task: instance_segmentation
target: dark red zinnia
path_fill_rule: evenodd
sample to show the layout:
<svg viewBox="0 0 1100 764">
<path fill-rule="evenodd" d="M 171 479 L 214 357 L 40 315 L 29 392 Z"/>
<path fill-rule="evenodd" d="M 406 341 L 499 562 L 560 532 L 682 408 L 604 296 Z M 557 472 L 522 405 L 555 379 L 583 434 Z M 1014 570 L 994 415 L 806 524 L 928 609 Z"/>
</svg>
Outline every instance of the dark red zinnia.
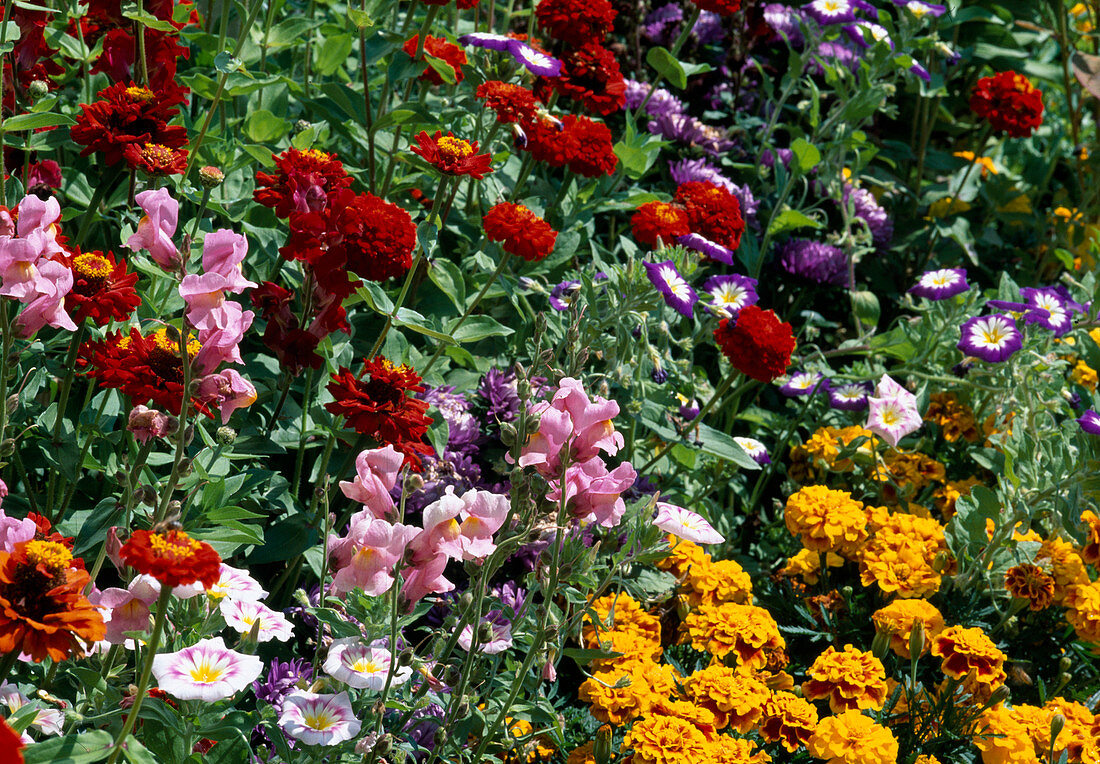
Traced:
<svg viewBox="0 0 1100 764">
<path fill-rule="evenodd" d="M 88 341 L 81 346 L 78 357 L 78 364 L 84 367 L 87 375 L 96 379 L 101 387 L 119 390 L 130 399 L 132 405 L 144 404 L 150 401 L 174 415 L 179 415 L 183 397 L 183 372 L 178 337 L 173 330 L 162 328 L 145 337 L 135 328 L 131 328 L 127 335 L 117 332 L 110 333 L 101 341 Z M 189 357 L 193 358 L 200 349 L 199 341 L 192 339 L 188 344 Z"/>
<path fill-rule="evenodd" d="M 118 261 L 112 252 L 104 252 L 96 250 L 72 255 L 66 253 L 56 259 L 69 267 L 73 274 L 73 286 L 65 299 L 65 306 L 77 323 L 90 317 L 97 326 L 104 326 L 113 321 L 126 321 L 141 302 L 135 288 L 138 278 L 138 273 L 128 273 L 125 261 Z"/>
<path fill-rule="evenodd" d="M 535 87 L 535 94 L 544 102 L 549 101 L 550 94 L 555 90 L 563 96 L 578 101 L 591 111 L 601 115 L 607 115 L 621 110 L 625 103 L 626 86 L 622 73 L 613 53 L 596 42 L 590 42 L 568 52 L 562 59 L 562 68 L 559 77 L 540 77 Z"/>
<path fill-rule="evenodd" d="M 536 18 L 541 26 L 553 37 L 573 46 L 580 46 L 590 42 L 601 42 L 611 30 L 617 13 L 609 0 L 541 0 L 535 10 Z"/>
<path fill-rule="evenodd" d="M 423 54 L 439 60 L 451 67 L 456 84 L 464 79 L 464 74 L 461 67 L 467 63 L 467 56 L 461 47 L 449 42 L 444 38 L 428 35 L 425 39 Z M 418 79 L 429 81 L 435 85 L 444 85 L 444 80 L 434 68 L 428 65 Z M 406 41 L 402 48 L 405 53 L 411 57 L 415 57 L 419 43 L 419 35 L 415 35 Z"/>
<path fill-rule="evenodd" d="M 774 312 L 751 305 L 741 309 L 735 318 L 722 319 L 714 334 L 715 340 L 733 367 L 756 380 L 769 382 L 782 375 L 786 370 L 796 345 L 791 325 L 780 321 Z"/>
<path fill-rule="evenodd" d="M 186 127 L 166 124 L 179 114 L 178 106 L 186 102 L 189 91 L 170 82 L 155 91 L 129 83 L 118 83 L 98 92 L 99 100 L 91 104 L 81 104 L 82 112 L 71 129 L 72 141 L 85 147 L 81 153 L 82 157 L 101 151 L 107 164 L 116 164 L 123 161 L 126 146 L 130 144 L 157 144 L 170 148 L 179 148 L 187 143 Z"/>
<path fill-rule="evenodd" d="M 491 208 L 483 218 L 483 224 L 486 235 L 492 241 L 502 242 L 502 247 L 508 252 L 531 262 L 535 262 L 543 259 L 552 252 L 556 241 L 557 233 L 547 222 L 523 205 L 501 202 Z"/>
<path fill-rule="evenodd" d="M 640 243 L 651 248 L 658 248 L 658 237 L 666 246 L 675 244 L 678 237 L 691 233 L 688 216 L 682 207 L 664 202 L 652 201 L 638 207 L 631 219 L 631 227 L 634 238 Z"/>
<path fill-rule="evenodd" d="M 684 207 L 687 213 L 691 232 L 696 233 L 715 243 L 732 250 L 737 250 L 745 225 L 741 213 L 739 200 L 729 190 L 708 181 L 689 181 L 680 185 L 675 193 L 674 202 Z"/>
<path fill-rule="evenodd" d="M 970 108 L 980 117 L 987 120 L 994 130 L 1006 132 L 1012 137 L 1029 137 L 1035 129 L 1042 124 L 1043 104 L 1041 91 L 1034 87 L 1026 76 L 1012 71 L 1005 71 L 992 76 L 979 79 L 969 100 Z"/>
<path fill-rule="evenodd" d="M 721 16 L 728 16 L 733 14 L 741 9 L 741 0 L 692 0 L 692 2 L 704 11 L 715 13 Z"/>
<path fill-rule="evenodd" d="M 503 123 L 525 123 L 533 121 L 537 118 L 538 104 L 532 91 L 518 85 L 492 80 L 480 84 L 476 91 L 476 97 L 485 101 L 485 105 L 494 111 L 498 122 Z"/>
<path fill-rule="evenodd" d="M 256 172 L 256 188 L 253 197 L 256 202 L 275 210 L 280 218 L 289 218 L 292 211 L 306 212 L 320 210 L 325 206 L 327 195 L 333 191 L 349 187 L 353 181 L 344 169 L 342 164 L 334 155 L 316 149 L 304 150 L 291 148 L 278 155 L 273 155 L 277 170 L 274 174 Z"/>
<path fill-rule="evenodd" d="M 416 471 L 420 471 L 420 455 L 433 453 L 432 448 L 424 442 L 424 437 L 433 420 L 425 414 L 430 404 L 411 395 L 425 390 L 420 377 L 408 366 L 397 366 L 380 355 L 370 360 L 364 359 L 362 372 L 357 376 L 344 366 L 333 377 L 327 388 L 335 400 L 324 407 L 333 414 L 344 416 L 348 425 L 358 433 L 373 438 L 379 445 L 391 445 L 405 455 L 405 463 Z"/>
<path fill-rule="evenodd" d="M 411 147 L 411 151 L 419 155 L 445 175 L 469 175 L 477 179 L 483 179 L 486 174 L 493 172 L 490 166 L 491 158 L 489 154 L 478 154 L 478 141 L 471 142 L 455 137 L 450 131 L 444 136 L 441 131 L 436 131 L 434 136 L 429 137 L 426 131 L 421 131 L 416 137 L 417 145 Z"/>
<path fill-rule="evenodd" d="M 164 177 L 176 174 L 182 175 L 186 169 L 188 161 L 188 151 L 184 148 L 173 149 L 160 144 L 149 143 L 141 144 L 132 143 L 125 146 L 123 153 L 126 160 L 131 168 L 141 170 L 152 177 Z"/>
</svg>

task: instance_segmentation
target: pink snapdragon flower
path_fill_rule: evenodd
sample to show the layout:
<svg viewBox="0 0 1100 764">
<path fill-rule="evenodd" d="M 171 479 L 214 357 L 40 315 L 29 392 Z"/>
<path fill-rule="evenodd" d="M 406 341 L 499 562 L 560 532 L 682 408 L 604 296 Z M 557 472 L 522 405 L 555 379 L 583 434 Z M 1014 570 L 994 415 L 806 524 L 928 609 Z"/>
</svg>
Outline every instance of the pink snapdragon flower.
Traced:
<svg viewBox="0 0 1100 764">
<path fill-rule="evenodd" d="M 446 554 L 438 554 L 422 560 L 415 566 L 404 571 L 405 581 L 401 593 L 404 599 L 410 604 L 414 604 L 428 594 L 452 592 L 456 585 L 443 575 L 449 559 Z"/>
<path fill-rule="evenodd" d="M 33 284 L 34 295 L 24 300 L 27 304 L 16 320 L 20 335 L 25 338 L 33 335 L 45 325 L 74 331 L 78 328 L 64 308 L 65 297 L 73 287 L 73 278 L 72 271 L 59 262 L 48 260 L 38 265 L 36 278 Z"/>
<path fill-rule="evenodd" d="M 904 436 L 917 430 L 922 426 L 922 418 L 917 407 L 916 396 L 885 374 L 875 388 L 874 395 L 868 398 L 869 410 L 866 428 L 879 435 L 894 448 Z"/>
<path fill-rule="evenodd" d="M 37 527 L 32 519 L 19 519 L 8 516 L 0 509 L 0 551 L 11 553 L 17 544 L 32 540 L 37 532 Z M 4 491 L 5 496 L 7 492 L 5 484 Z"/>
<path fill-rule="evenodd" d="M 147 250 L 154 261 L 164 269 L 170 271 L 178 270 L 183 265 L 178 250 L 172 240 L 178 225 L 179 203 L 170 196 L 167 188 L 141 192 L 134 198 L 145 214 L 139 222 L 136 232 L 125 243 L 132 251 Z"/>
<path fill-rule="evenodd" d="M 624 444 L 623 435 L 615 431 L 612 420 L 620 411 L 617 403 L 598 396 L 590 400 L 580 381 L 573 378 L 563 378 L 550 401 L 537 403 L 531 407 L 531 413 L 540 416 L 540 427 L 522 450 L 519 462 L 521 466 L 533 466 L 545 477 L 557 477 L 561 473 L 561 452 L 568 444 L 570 462 L 585 462 L 602 451 L 614 456 Z"/>
<path fill-rule="evenodd" d="M 348 534 L 344 539 L 330 538 L 330 557 L 334 571 L 333 588 L 337 594 L 345 594 L 358 587 L 370 596 L 378 596 L 388 591 L 394 584 L 394 569 L 403 558 L 409 543 L 421 531 L 411 526 L 390 523 L 372 516 L 369 511 L 365 510 L 353 516 Z"/>
<path fill-rule="evenodd" d="M 139 404 L 131 410 L 128 417 L 127 428 L 134 436 L 137 441 L 143 444 L 153 437 L 164 438 L 169 434 L 169 419 L 166 414 Z"/>
<path fill-rule="evenodd" d="M 395 506 L 389 491 L 395 487 L 404 456 L 390 445 L 381 448 L 363 451 L 355 458 L 356 478 L 352 481 L 340 481 L 339 486 L 344 495 L 351 500 L 363 504 L 376 518 L 389 519 L 394 515 Z"/>
<path fill-rule="evenodd" d="M 257 392 L 254 386 L 236 370 L 227 369 L 219 373 L 208 375 L 200 381 L 196 395 L 199 400 L 217 405 L 221 415 L 222 424 L 226 424 L 236 409 L 251 406 L 257 399 Z"/>
<path fill-rule="evenodd" d="M 33 194 L 28 194 L 19 202 L 16 229 L 19 238 L 25 238 L 35 231 L 41 231 L 48 237 L 47 256 L 59 253 L 63 250 L 56 240 L 57 229 L 56 224 L 61 218 L 61 209 L 58 200 L 54 197 L 44 200 Z"/>
<path fill-rule="evenodd" d="M 461 496 L 464 506 L 460 513 L 461 521 L 459 528 L 462 558 L 466 560 L 483 560 L 496 549 L 492 536 L 503 526 L 510 509 L 510 502 L 507 496 L 480 490 L 470 490 Z"/>
<path fill-rule="evenodd" d="M 662 502 L 656 502 L 657 514 L 652 523 L 660 529 L 679 538 L 699 544 L 711 544 L 720 543 L 725 540 L 705 519 L 696 513 L 681 507 Z"/>
<path fill-rule="evenodd" d="M 203 242 L 202 266 L 206 275 L 215 274 L 222 276 L 225 281 L 224 289 L 235 294 L 239 294 L 248 288 L 256 288 L 257 284 L 244 278 L 241 264 L 249 251 L 246 237 L 227 229 L 220 229 L 206 235 Z"/>
<path fill-rule="evenodd" d="M 132 650 L 134 643 L 132 637 L 126 637 L 127 632 L 148 632 L 151 627 L 151 612 L 150 607 L 159 597 L 161 587 L 155 578 L 143 574 L 134 578 L 126 589 L 112 587 L 104 590 L 99 594 L 96 606 L 103 611 L 107 627 L 105 641 L 113 645 L 123 645 Z"/>
<path fill-rule="evenodd" d="M 255 314 L 251 311 L 243 311 L 238 303 L 226 301 L 218 313 L 218 323 L 217 327 L 200 330 L 198 337 L 201 347 L 194 360 L 197 369 L 202 373 L 210 373 L 223 363 L 234 363 L 239 364 L 243 362 L 238 348 L 245 332 L 251 326 Z"/>
<path fill-rule="evenodd" d="M 583 522 L 595 522 L 605 527 L 613 527 L 619 524 L 626 508 L 621 495 L 633 485 L 638 475 L 629 462 L 623 462 L 610 472 L 601 457 L 595 456 L 585 461 L 569 465 L 564 480 L 552 481 L 547 498 L 556 503 L 562 499 L 561 486 L 565 485 L 567 505 L 573 517 Z"/>
</svg>

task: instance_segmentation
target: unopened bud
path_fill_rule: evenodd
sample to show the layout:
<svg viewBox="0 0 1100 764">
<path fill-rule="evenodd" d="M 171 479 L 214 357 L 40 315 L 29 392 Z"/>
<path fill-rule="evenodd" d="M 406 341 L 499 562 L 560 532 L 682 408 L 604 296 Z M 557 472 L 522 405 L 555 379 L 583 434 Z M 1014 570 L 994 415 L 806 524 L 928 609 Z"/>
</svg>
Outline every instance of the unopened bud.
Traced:
<svg viewBox="0 0 1100 764">
<path fill-rule="evenodd" d="M 456 715 L 458 719 L 464 719 L 468 718 L 471 712 L 471 706 L 468 700 L 464 700 L 456 707 Z"/>
<path fill-rule="evenodd" d="M 17 394 L 11 394 L 6 400 L 6 406 L 7 414 L 10 415 L 14 413 L 19 404 L 19 399 Z"/>
<path fill-rule="evenodd" d="M 610 726 L 605 724 L 597 730 L 592 751 L 596 764 L 608 764 L 612 753 L 612 731 Z"/>
<path fill-rule="evenodd" d="M 461 675 L 460 669 L 455 666 L 448 666 L 444 672 L 442 677 L 445 684 L 451 687 L 457 685 Z"/>
<path fill-rule="evenodd" d="M 225 176 L 222 170 L 213 166 L 206 166 L 199 169 L 199 178 L 201 185 L 205 188 L 211 189 L 215 188 L 223 183 Z"/>
<path fill-rule="evenodd" d="M 1055 742 L 1060 733 L 1063 729 L 1065 725 L 1066 719 L 1064 715 L 1060 713 L 1056 713 L 1051 719 L 1050 726 L 1050 733 L 1051 749 L 1055 748 Z"/>
<path fill-rule="evenodd" d="M 487 643 L 492 641 L 495 635 L 493 624 L 486 622 L 482 622 L 479 626 L 477 632 L 478 643 Z"/>
<path fill-rule="evenodd" d="M 1073 664 L 1072 659 L 1068 656 L 1063 656 L 1059 662 L 1059 669 L 1064 672 L 1068 672 L 1072 668 Z"/>
<path fill-rule="evenodd" d="M 311 127 L 311 124 L 308 120 L 300 119 L 295 122 L 294 129 L 295 134 L 303 132 Z"/>
<path fill-rule="evenodd" d="M 473 603 L 473 594 L 468 591 L 463 593 L 459 599 L 459 612 L 464 612 L 470 608 Z"/>
<path fill-rule="evenodd" d="M 180 460 L 178 467 L 178 472 L 181 477 L 185 477 L 191 473 L 192 467 L 192 460 L 189 458 L 185 458 Z"/>
<path fill-rule="evenodd" d="M 916 658 L 924 654 L 925 639 L 924 622 L 920 620 L 916 620 L 913 624 L 909 640 L 909 650 L 911 657 Z"/>
<path fill-rule="evenodd" d="M 871 650 L 872 654 L 881 661 L 890 649 L 891 639 L 889 634 L 884 632 L 878 631 L 872 641 Z"/>
<path fill-rule="evenodd" d="M 506 422 L 500 425 L 500 438 L 503 444 L 508 447 L 514 446 L 517 440 L 517 432 L 515 426 L 510 423 Z"/>
<path fill-rule="evenodd" d="M 398 666 L 403 667 L 411 665 L 414 657 L 414 652 L 410 649 L 404 649 L 398 655 Z"/>
<path fill-rule="evenodd" d="M 387 754 L 392 750 L 393 744 L 393 739 L 392 735 L 384 734 L 378 740 L 374 747 L 373 752 L 378 755 L 383 755 Z M 438 741 L 438 730 L 436 740 Z"/>
<path fill-rule="evenodd" d="M 49 92 L 49 88 L 48 83 L 42 80 L 36 79 L 31 82 L 28 88 L 28 93 L 32 101 L 37 101 L 46 96 Z"/>
<path fill-rule="evenodd" d="M 228 426 L 222 426 L 217 429 L 216 434 L 216 439 L 219 444 L 224 445 L 230 445 L 237 439 L 237 431 Z"/>
<path fill-rule="evenodd" d="M 0 456 L 6 457 L 12 455 L 15 449 L 15 441 L 9 438 L 0 442 Z"/>
<path fill-rule="evenodd" d="M 437 748 L 444 746 L 447 741 L 449 736 L 446 730 L 442 728 L 438 728 L 435 732 L 434 743 Z"/>
<path fill-rule="evenodd" d="M 184 440 L 185 444 L 190 444 L 194 438 L 195 430 L 193 425 L 188 425 L 184 432 Z"/>
<path fill-rule="evenodd" d="M 417 473 L 410 473 L 406 478 L 404 484 L 406 493 L 415 492 L 421 490 L 424 486 L 425 482 L 422 476 Z"/>
<path fill-rule="evenodd" d="M 178 517 L 182 510 L 182 503 L 178 500 L 171 500 L 168 505 L 168 517 Z"/>
<path fill-rule="evenodd" d="M 157 499 L 157 495 L 155 489 L 149 485 L 143 485 L 138 490 L 136 494 L 137 500 L 142 504 L 149 506 L 155 506 Z"/>
<path fill-rule="evenodd" d="M 999 705 L 1009 699 L 1011 695 L 1011 691 L 1007 685 L 1002 685 L 991 694 L 988 704 L 991 707 Z"/>
</svg>

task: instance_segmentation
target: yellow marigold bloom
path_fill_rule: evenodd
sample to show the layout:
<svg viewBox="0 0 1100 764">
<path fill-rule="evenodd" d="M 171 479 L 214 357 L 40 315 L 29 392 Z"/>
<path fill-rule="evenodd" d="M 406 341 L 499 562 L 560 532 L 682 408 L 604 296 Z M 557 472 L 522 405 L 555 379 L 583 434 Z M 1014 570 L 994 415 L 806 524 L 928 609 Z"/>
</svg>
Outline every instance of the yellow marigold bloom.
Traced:
<svg viewBox="0 0 1100 764">
<path fill-rule="evenodd" d="M 1100 345 L 1100 328 L 1096 328 L 1088 331 L 1088 336 L 1098 345 Z"/>
<path fill-rule="evenodd" d="M 1051 537 L 1043 542 L 1036 555 L 1036 562 L 1040 564 L 1049 561 L 1051 574 L 1055 581 L 1054 601 L 1061 605 L 1066 597 L 1070 588 L 1074 586 L 1088 585 L 1090 581 L 1083 561 L 1072 544 L 1058 537 Z"/>
<path fill-rule="evenodd" d="M 689 701 L 677 699 L 660 698 L 655 700 L 649 714 L 676 717 L 692 724 L 701 730 L 710 731 L 718 729 L 718 718 L 711 710 L 697 705 Z"/>
<path fill-rule="evenodd" d="M 633 764 L 682 764 L 686 762 L 702 762 L 707 760 L 708 741 L 702 732 L 694 725 L 682 719 L 670 716 L 654 715 L 637 721 L 625 737 L 623 743 L 623 750 L 633 750 Z"/>
<path fill-rule="evenodd" d="M 917 598 L 930 596 L 938 591 L 943 579 L 933 566 L 935 555 L 923 544 L 896 534 L 879 535 L 863 550 L 860 560 L 860 577 L 864 587 L 877 583 L 883 592 L 894 593 L 903 598 Z"/>
<path fill-rule="evenodd" d="M 866 526 L 867 522 L 862 503 L 852 499 L 850 493 L 830 489 L 824 486 L 807 486 L 789 497 L 786 504 L 785 517 L 786 526 L 791 533 L 800 536 L 804 548 L 821 553 L 833 551 L 840 553 L 853 552 L 867 537 Z"/>
<path fill-rule="evenodd" d="M 937 200 L 929 205 L 929 212 L 926 219 L 941 218 L 969 211 L 972 207 L 968 202 L 947 196 Z"/>
<path fill-rule="evenodd" d="M 1032 564 L 1020 564 L 1008 569 L 1005 575 L 1005 587 L 1015 598 L 1027 600 L 1031 611 L 1039 611 L 1048 607 L 1053 603 L 1055 588 L 1055 580 L 1040 567 Z"/>
<path fill-rule="evenodd" d="M 1070 374 L 1071 381 L 1095 392 L 1100 381 L 1096 371 L 1089 366 L 1084 361 L 1078 360 Z"/>
<path fill-rule="evenodd" d="M 885 669 L 881 661 L 869 652 L 862 651 L 849 644 L 839 652 L 831 645 L 821 654 L 807 670 L 808 680 L 802 684 L 803 695 L 809 700 L 828 699 L 831 710 L 836 713 L 853 709 L 881 709 L 884 704 L 887 690 Z"/>
<path fill-rule="evenodd" d="M 974 744 L 982 753 L 982 764 L 1040 764 L 1041 760 L 1036 756 L 1033 743 L 1024 725 L 1020 723 L 1013 709 L 998 706 L 987 710 L 981 715 L 978 727 L 978 733 L 974 740 Z"/>
<path fill-rule="evenodd" d="M 584 619 L 583 636 L 587 648 L 594 647 L 607 631 L 613 631 L 634 633 L 645 640 L 660 643 L 661 631 L 659 619 L 645 611 L 640 604 L 625 592 L 600 597 L 591 604 L 598 620 L 595 624 L 587 614 Z"/>
<path fill-rule="evenodd" d="M 871 616 L 878 632 L 889 635 L 891 648 L 896 655 L 907 660 L 911 658 L 910 644 L 913 628 L 918 621 L 922 623 L 925 637 L 922 655 L 927 653 L 933 641 L 945 628 L 945 621 L 939 610 L 923 599 L 898 599 L 877 611 Z"/>
<path fill-rule="evenodd" d="M 1022 542 L 1042 542 L 1043 540 L 1039 534 L 1027 527 L 1021 522 L 1016 524 L 1012 532 L 1012 541 L 1017 543 Z M 997 529 L 996 523 L 990 518 L 986 518 L 986 534 L 988 539 L 992 541 Z"/>
<path fill-rule="evenodd" d="M 852 470 L 854 466 L 850 458 L 839 459 L 840 448 L 848 446 L 859 437 L 870 438 L 874 435 L 871 431 L 859 426 L 851 426 L 845 428 L 821 427 L 803 444 L 795 447 L 791 450 L 788 474 L 795 481 L 803 484 L 820 477 L 829 471 L 838 472 L 847 472 Z M 858 453 L 869 460 L 873 455 L 869 440 L 858 448 Z"/>
<path fill-rule="evenodd" d="M 1041 709 L 1042 715 L 1037 719 L 1039 723 L 1034 727 L 1025 723 L 1038 752 L 1049 752 L 1051 743 L 1050 736 L 1052 718 L 1059 713 L 1065 720 L 1062 730 L 1054 742 L 1056 761 L 1061 751 L 1067 751 L 1069 762 L 1081 762 L 1085 764 L 1095 764 L 1100 761 L 1100 720 L 1085 706 L 1080 703 L 1060 698 L 1053 698 Z"/>
<path fill-rule="evenodd" d="M 1088 531 L 1088 535 L 1086 543 L 1081 552 L 1081 556 L 1084 562 L 1096 566 L 1100 566 L 1100 519 L 1094 511 L 1086 510 L 1080 514 L 1080 520 L 1087 525 Z"/>
<path fill-rule="evenodd" d="M 655 640 L 634 631 L 617 631 L 601 632 L 598 642 L 594 642 L 591 647 L 598 647 L 609 652 L 622 653 L 619 657 L 592 660 L 593 670 L 604 671 L 625 664 L 653 662 L 659 660 L 664 651 L 659 638 Z"/>
<path fill-rule="evenodd" d="M 587 742 L 569 753 L 566 764 L 596 764 L 596 759 L 593 750 L 594 746 L 594 742 Z"/>
<path fill-rule="evenodd" d="M 974 152 L 964 151 L 954 152 L 953 156 L 978 164 L 981 168 L 982 177 L 986 177 L 989 173 L 995 175 L 999 173 L 991 158 L 983 156 L 977 157 Z"/>
<path fill-rule="evenodd" d="M 959 626 L 953 626 L 946 629 L 932 641 L 932 654 L 943 659 L 941 668 L 945 674 L 956 679 L 964 679 L 970 677 L 979 684 L 991 689 L 998 687 L 1004 683 L 1007 675 L 1002 666 L 1007 657 L 992 641 L 981 628 L 966 628 Z"/>
<path fill-rule="evenodd" d="M 818 725 L 818 714 L 816 709 L 809 701 L 786 692 L 774 692 L 765 704 L 759 731 L 765 742 L 780 742 L 786 750 L 793 753 L 800 747 L 805 745 Z"/>
<path fill-rule="evenodd" d="M 931 755 L 927 755 L 921 754 L 914 762 L 914 764 L 941 764 L 940 760 L 936 757 Z"/>
<path fill-rule="evenodd" d="M 821 554 L 804 549 L 789 559 L 786 566 L 779 572 L 783 575 L 792 577 L 799 576 L 806 585 L 815 585 L 820 581 L 821 567 Z M 826 563 L 829 568 L 840 567 L 844 564 L 845 560 L 837 554 L 830 552 L 826 554 Z"/>
<path fill-rule="evenodd" d="M 825 760 L 831 764 L 896 764 L 899 750 L 898 743 L 891 732 L 856 710 L 848 710 L 838 715 L 822 720 L 807 743 L 808 750 L 814 757 Z"/>
<path fill-rule="evenodd" d="M 670 535 L 668 538 L 671 548 L 669 555 L 656 563 L 656 567 L 669 572 L 678 578 L 682 578 L 692 566 L 711 560 L 709 556 L 702 547 L 688 540 L 682 540 Z"/>
<path fill-rule="evenodd" d="M 746 734 L 760 719 L 764 705 L 772 693 L 760 678 L 744 671 L 736 671 L 720 664 L 714 664 L 687 677 L 683 684 L 686 695 L 697 705 L 713 712 L 717 720 L 716 728 L 720 730 L 730 726 Z"/>
<path fill-rule="evenodd" d="M 955 393 L 933 393 L 930 397 L 929 407 L 924 416 L 925 421 L 933 422 L 940 427 L 945 440 L 949 442 L 955 442 L 962 438 L 972 443 L 977 441 L 980 437 L 973 411 L 968 405 L 959 402 Z"/>
<path fill-rule="evenodd" d="M 753 600 L 751 578 L 737 562 L 732 560 L 714 561 L 709 560 L 693 566 L 687 572 L 683 590 L 690 606 L 697 607 L 704 604 L 713 605 L 729 602 L 735 602 L 741 604 L 752 604 Z"/>
<path fill-rule="evenodd" d="M 948 481 L 942 486 L 937 487 L 933 493 L 933 497 L 936 507 L 941 513 L 945 521 L 951 520 L 955 513 L 955 504 L 958 498 L 969 495 L 973 487 L 982 483 L 975 475 L 960 481 Z"/>
<path fill-rule="evenodd" d="M 734 603 L 725 603 L 718 606 L 703 606 L 685 618 L 684 625 L 693 647 L 698 650 L 707 652 L 721 660 L 731 653 L 735 654 L 742 666 L 756 670 L 764 669 L 769 661 L 768 650 L 785 649 L 785 642 L 779 632 L 776 622 L 768 611 L 759 607 Z"/>
<path fill-rule="evenodd" d="M 578 690 L 578 698 L 590 705 L 590 713 L 601 722 L 619 726 L 649 712 L 656 700 L 667 697 L 675 691 L 675 673 L 670 666 L 647 662 L 638 662 L 633 664 L 619 665 L 608 671 L 598 672 L 584 682 Z M 622 680 L 626 686 L 621 687 L 615 686 Z"/>
<path fill-rule="evenodd" d="M 708 751 L 709 760 L 717 764 L 766 764 L 773 760 L 765 751 L 757 750 L 755 745 L 751 740 L 738 739 L 727 736 L 721 736 L 712 743 Z"/>
<path fill-rule="evenodd" d="M 1081 640 L 1100 645 L 1100 581 L 1071 587 L 1063 603 L 1067 609 L 1065 614 L 1067 620 L 1073 627 L 1077 635 Z"/>
<path fill-rule="evenodd" d="M 943 464 L 923 454 L 892 451 L 884 459 L 887 472 L 899 486 L 912 486 L 915 492 L 933 483 L 942 483 L 945 479 L 945 469 Z"/>
</svg>

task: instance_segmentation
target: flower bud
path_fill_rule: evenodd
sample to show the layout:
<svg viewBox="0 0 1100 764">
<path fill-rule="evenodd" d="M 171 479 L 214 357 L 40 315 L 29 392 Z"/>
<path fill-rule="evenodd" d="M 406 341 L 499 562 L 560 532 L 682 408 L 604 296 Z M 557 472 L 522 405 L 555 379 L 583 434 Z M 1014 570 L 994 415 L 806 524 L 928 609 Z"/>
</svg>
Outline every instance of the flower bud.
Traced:
<svg viewBox="0 0 1100 764">
<path fill-rule="evenodd" d="M 1005 702 L 1011 697 L 1011 691 L 1009 687 L 1003 684 L 1002 686 L 993 691 L 988 702 L 988 707 L 993 707 Z"/>
<path fill-rule="evenodd" d="M 184 458 L 179 461 L 178 470 L 180 477 L 185 477 L 191 473 L 192 467 L 192 460 L 189 458 Z"/>
<path fill-rule="evenodd" d="M 5 457 L 12 455 L 15 449 L 15 441 L 9 438 L 0 442 L 0 456 Z"/>
<path fill-rule="evenodd" d="M 389 734 L 383 734 L 378 740 L 374 747 L 373 752 L 378 755 L 383 755 L 387 754 L 392 750 L 393 744 L 393 737 Z M 438 739 L 438 731 L 437 733 L 437 741 Z"/>
<path fill-rule="evenodd" d="M 486 622 L 482 622 L 477 629 L 477 638 L 479 643 L 484 644 L 492 641 L 495 635 L 493 624 Z"/>
<path fill-rule="evenodd" d="M 204 188 L 211 189 L 216 188 L 224 182 L 225 176 L 222 170 L 213 166 L 205 166 L 199 169 L 199 179 L 201 184 Z"/>
<path fill-rule="evenodd" d="M 1060 713 L 1056 713 L 1051 719 L 1050 726 L 1050 734 L 1051 748 L 1055 749 L 1055 742 L 1065 725 L 1066 719 L 1064 715 Z"/>
<path fill-rule="evenodd" d="M 446 685 L 453 687 L 457 685 L 461 675 L 460 669 L 456 666 L 448 666 L 443 674 L 443 680 Z"/>
<path fill-rule="evenodd" d="M 612 731 L 610 725 L 604 724 L 597 730 L 592 751 L 596 764 L 609 764 L 612 752 Z"/>
<path fill-rule="evenodd" d="M 5 403 L 7 414 L 10 415 L 14 413 L 19 404 L 18 394 L 12 394 L 7 398 Z"/>
<path fill-rule="evenodd" d="M 444 728 L 438 728 L 435 732 L 434 742 L 436 747 L 440 748 L 446 744 L 449 736 L 447 732 Z"/>
<path fill-rule="evenodd" d="M 311 127 L 311 124 L 308 120 L 300 119 L 295 122 L 294 126 L 294 130 L 295 134 L 303 132 Z"/>
<path fill-rule="evenodd" d="M 178 500 L 171 500 L 168 505 L 168 518 L 178 518 L 182 510 L 182 503 Z"/>
<path fill-rule="evenodd" d="M 407 494 L 421 490 L 424 486 L 424 479 L 419 473 L 409 473 L 404 482 L 404 489 Z"/>
<path fill-rule="evenodd" d="M 517 432 L 515 426 L 507 422 L 505 422 L 500 425 L 500 437 L 501 441 L 505 446 L 510 447 L 515 445 L 517 438 Z"/>
<path fill-rule="evenodd" d="M 464 612 L 470 608 L 473 602 L 473 594 L 466 590 L 459 599 L 459 612 Z"/>
<path fill-rule="evenodd" d="M 399 667 L 406 667 L 412 664 L 415 653 L 410 649 L 406 648 L 399 653 L 397 661 Z"/>
<path fill-rule="evenodd" d="M 456 717 L 459 719 L 464 719 L 468 718 L 471 712 L 471 705 L 468 700 L 464 700 L 456 707 Z"/>
<path fill-rule="evenodd" d="M 222 445 L 230 445 L 237 439 L 237 431 L 230 427 L 226 426 L 222 426 L 217 429 L 216 434 L 216 441 Z"/>
<path fill-rule="evenodd" d="M 883 660 L 890 648 L 891 639 L 889 634 L 881 631 L 875 633 L 871 647 L 872 654 L 880 660 Z"/>
<path fill-rule="evenodd" d="M 925 639 L 924 622 L 920 620 L 913 621 L 909 642 L 909 650 L 910 654 L 913 658 L 917 658 L 923 654 L 925 645 Z"/>
<path fill-rule="evenodd" d="M 32 102 L 37 101 L 46 96 L 49 92 L 49 88 L 48 83 L 42 80 L 36 79 L 30 83 L 28 90 L 28 94 Z"/>
</svg>

